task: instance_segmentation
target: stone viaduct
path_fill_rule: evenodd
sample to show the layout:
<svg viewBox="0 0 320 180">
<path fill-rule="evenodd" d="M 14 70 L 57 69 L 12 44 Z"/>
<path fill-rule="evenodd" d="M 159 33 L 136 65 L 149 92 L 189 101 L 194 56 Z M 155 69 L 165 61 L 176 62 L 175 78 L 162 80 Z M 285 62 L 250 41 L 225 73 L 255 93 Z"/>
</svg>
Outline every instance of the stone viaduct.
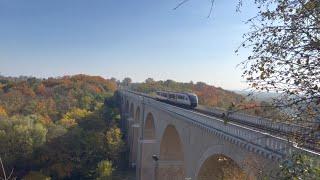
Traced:
<svg viewBox="0 0 320 180">
<path fill-rule="evenodd" d="M 296 149 L 291 143 L 284 139 L 243 126 L 231 123 L 226 124 L 223 120 L 159 102 L 151 98 L 145 97 L 135 93 L 121 90 L 121 102 L 122 126 L 127 135 L 127 141 L 130 147 L 130 164 L 136 168 L 137 179 L 146 180 L 183 180 L 187 179 L 192 180 L 227 179 L 256 179 L 272 172 L 274 167 L 277 167 L 279 161 L 284 155 L 289 153 Z"/>
</svg>

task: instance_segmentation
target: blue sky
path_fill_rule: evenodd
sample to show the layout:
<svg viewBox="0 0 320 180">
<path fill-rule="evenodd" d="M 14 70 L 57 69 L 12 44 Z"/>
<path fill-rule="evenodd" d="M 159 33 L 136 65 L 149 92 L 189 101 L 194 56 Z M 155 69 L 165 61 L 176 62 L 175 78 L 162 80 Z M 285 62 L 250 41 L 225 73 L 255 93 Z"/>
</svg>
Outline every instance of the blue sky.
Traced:
<svg viewBox="0 0 320 180">
<path fill-rule="evenodd" d="M 253 16 L 255 10 L 252 4 L 245 4 L 240 14 L 235 11 L 237 0 L 230 1 L 216 0 L 211 17 L 207 18 L 210 7 L 210 0 L 191 0 L 183 6 L 176 10 L 172 9 L 181 1 L 175 0 L 137 0 L 133 1 L 115 0 L 0 0 L 0 74 L 14 76 L 25 75 L 40 77 L 47 77 L 68 75 L 82 73 L 93 75 L 98 75 L 108 78 L 113 77 L 120 79 L 129 76 L 135 81 L 142 81 L 149 77 L 156 79 L 171 79 L 184 82 L 195 81 L 201 81 L 228 89 L 242 89 L 246 86 L 241 77 L 241 69 L 235 66 L 248 55 L 248 50 L 242 50 L 239 55 L 235 55 L 234 51 L 241 43 L 243 33 L 249 30 L 244 21 Z"/>
</svg>

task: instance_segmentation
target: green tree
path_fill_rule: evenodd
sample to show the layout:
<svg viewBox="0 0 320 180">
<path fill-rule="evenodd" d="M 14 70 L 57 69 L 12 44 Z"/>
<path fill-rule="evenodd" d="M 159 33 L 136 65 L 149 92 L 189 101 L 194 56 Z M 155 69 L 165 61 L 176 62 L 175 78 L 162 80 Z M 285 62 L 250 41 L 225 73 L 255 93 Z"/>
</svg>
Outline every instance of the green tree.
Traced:
<svg viewBox="0 0 320 180">
<path fill-rule="evenodd" d="M 128 77 L 124 78 L 121 84 L 124 86 L 128 86 L 132 83 L 132 79 Z"/>
<path fill-rule="evenodd" d="M 47 129 L 41 124 L 36 116 L 30 116 L 26 117 L 15 117 L 8 119 L 4 119 L 0 121 L 0 155 L 4 160 L 6 162 L 12 165 L 12 163 L 18 160 L 22 160 L 29 157 L 33 153 L 34 149 L 44 144 L 46 140 Z"/>
<path fill-rule="evenodd" d="M 48 126 L 47 141 L 49 142 L 54 139 L 64 135 L 67 133 L 67 129 L 62 125 L 56 124 L 51 124 Z"/>
<path fill-rule="evenodd" d="M 152 78 L 147 78 L 145 81 L 145 83 L 150 84 L 155 82 L 156 81 Z"/>
</svg>

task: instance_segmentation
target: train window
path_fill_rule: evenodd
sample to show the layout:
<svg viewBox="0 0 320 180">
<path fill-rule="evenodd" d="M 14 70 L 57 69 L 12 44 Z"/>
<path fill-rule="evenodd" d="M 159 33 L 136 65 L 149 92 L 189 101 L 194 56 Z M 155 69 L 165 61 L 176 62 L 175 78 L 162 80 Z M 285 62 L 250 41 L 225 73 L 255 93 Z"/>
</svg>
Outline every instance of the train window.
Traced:
<svg viewBox="0 0 320 180">
<path fill-rule="evenodd" d="M 156 94 L 160 96 L 161 93 L 160 92 L 156 92 Z"/>
<path fill-rule="evenodd" d="M 162 95 L 163 97 L 167 97 L 167 94 L 166 93 L 162 93 Z"/>
<path fill-rule="evenodd" d="M 173 94 L 169 94 L 169 98 L 171 99 L 175 99 L 175 95 Z"/>
</svg>

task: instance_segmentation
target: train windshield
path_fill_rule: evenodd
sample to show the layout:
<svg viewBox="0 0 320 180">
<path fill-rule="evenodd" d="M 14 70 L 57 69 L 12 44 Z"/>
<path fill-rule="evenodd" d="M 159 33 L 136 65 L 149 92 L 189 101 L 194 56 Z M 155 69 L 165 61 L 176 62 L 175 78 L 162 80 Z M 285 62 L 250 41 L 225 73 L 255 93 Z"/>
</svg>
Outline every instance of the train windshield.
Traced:
<svg viewBox="0 0 320 180">
<path fill-rule="evenodd" d="M 189 95 L 189 100 L 190 98 L 191 103 L 198 103 L 198 101 L 197 96 L 191 95 Z"/>
</svg>

